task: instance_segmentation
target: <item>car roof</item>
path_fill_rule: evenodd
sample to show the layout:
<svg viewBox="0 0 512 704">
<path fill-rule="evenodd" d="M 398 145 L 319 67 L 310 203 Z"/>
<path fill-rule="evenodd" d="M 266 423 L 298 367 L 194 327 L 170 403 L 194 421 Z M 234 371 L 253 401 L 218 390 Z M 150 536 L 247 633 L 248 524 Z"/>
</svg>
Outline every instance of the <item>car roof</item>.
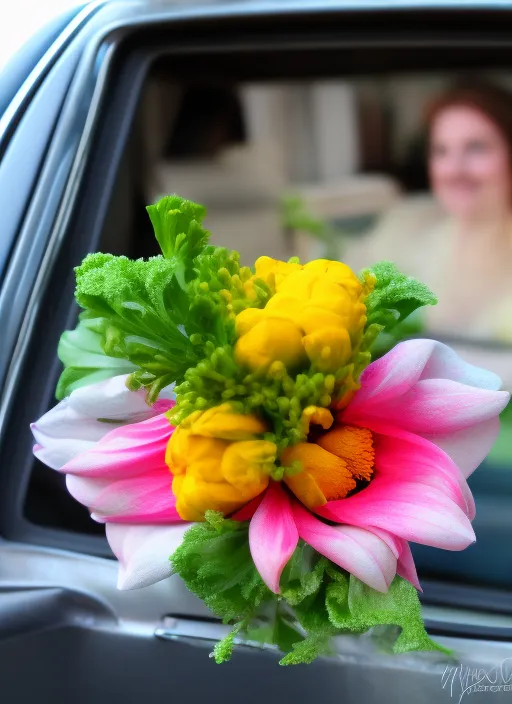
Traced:
<svg viewBox="0 0 512 704">
<path fill-rule="evenodd" d="M 251 12 L 261 12 L 282 10 L 299 12 L 320 10 L 330 10 L 351 11 L 379 9 L 380 10 L 394 10 L 399 9 L 415 11 L 434 9 L 481 9 L 488 10 L 512 8 L 512 0 L 143 0 L 141 4 L 163 10 L 169 9 L 190 10 L 196 12 L 222 9 L 227 14 L 230 10 L 234 14 Z"/>
</svg>

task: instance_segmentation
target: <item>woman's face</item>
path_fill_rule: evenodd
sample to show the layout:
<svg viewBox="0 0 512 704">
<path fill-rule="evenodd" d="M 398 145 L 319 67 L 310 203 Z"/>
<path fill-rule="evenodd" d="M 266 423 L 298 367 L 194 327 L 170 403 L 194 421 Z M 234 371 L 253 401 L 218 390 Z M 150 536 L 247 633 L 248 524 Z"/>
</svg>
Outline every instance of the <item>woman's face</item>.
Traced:
<svg viewBox="0 0 512 704">
<path fill-rule="evenodd" d="M 484 114 L 475 108 L 464 106 L 452 106 L 441 110 L 435 118 L 431 129 L 429 167 L 432 190 L 444 208 L 456 218 L 470 218 L 487 217 L 502 213 L 510 208 L 512 191 L 509 154 L 506 142 L 496 125 Z"/>
</svg>

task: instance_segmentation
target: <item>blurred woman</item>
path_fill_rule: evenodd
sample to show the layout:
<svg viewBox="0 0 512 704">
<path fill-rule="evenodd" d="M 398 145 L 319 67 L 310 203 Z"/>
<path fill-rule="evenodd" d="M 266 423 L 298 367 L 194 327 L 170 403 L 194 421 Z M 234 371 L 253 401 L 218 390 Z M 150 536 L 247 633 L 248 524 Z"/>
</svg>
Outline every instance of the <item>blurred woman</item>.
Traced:
<svg viewBox="0 0 512 704">
<path fill-rule="evenodd" d="M 427 326 L 432 333 L 512 341 L 512 95 L 503 88 L 487 83 L 472 82 L 456 85 L 437 98 L 427 111 L 429 177 L 434 198 L 414 197 L 406 200 L 389 212 L 375 232 L 368 236 L 365 257 L 374 260 L 384 258 L 393 260 L 402 270 L 425 281 L 438 296 L 439 305 L 427 311 Z"/>
</svg>

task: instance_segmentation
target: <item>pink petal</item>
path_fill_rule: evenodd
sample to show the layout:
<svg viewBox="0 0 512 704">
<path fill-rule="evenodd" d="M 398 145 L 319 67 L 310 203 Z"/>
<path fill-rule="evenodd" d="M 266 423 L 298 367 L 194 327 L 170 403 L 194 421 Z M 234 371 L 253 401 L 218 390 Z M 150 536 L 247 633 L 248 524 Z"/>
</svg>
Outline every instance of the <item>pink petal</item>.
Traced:
<svg viewBox="0 0 512 704">
<path fill-rule="evenodd" d="M 419 581 L 411 550 L 408 541 L 402 541 L 402 547 L 399 559 L 397 565 L 397 574 L 412 584 L 417 590 L 422 591 Z"/>
<path fill-rule="evenodd" d="M 271 481 L 264 496 L 249 525 L 249 540 L 252 557 L 259 573 L 269 589 L 275 593 L 279 593 L 279 581 L 283 569 L 296 548 L 299 536 L 294 520 L 289 497 L 278 482 Z"/>
<path fill-rule="evenodd" d="M 265 494 L 264 491 L 263 493 L 251 500 L 246 505 L 236 512 L 231 516 L 232 519 L 241 522 L 251 520 L 260 504 Z"/>
<path fill-rule="evenodd" d="M 498 417 L 494 417 L 476 424 L 471 427 L 447 434 L 438 434 L 434 435 L 424 434 L 423 437 L 435 444 L 448 454 L 466 478 L 480 465 L 490 452 L 500 432 L 500 423 Z"/>
<path fill-rule="evenodd" d="M 497 391 L 502 383 L 495 374 L 466 363 L 449 347 L 431 340 L 410 340 L 399 344 L 383 357 L 368 366 L 361 376 L 361 388 L 341 416 L 346 423 L 379 419 L 415 432 L 444 433 L 459 429 L 488 419 L 498 414 L 508 402 L 509 393 Z"/>
<path fill-rule="evenodd" d="M 174 429 L 170 424 L 165 415 L 159 415 L 142 422 L 128 425 L 124 425 L 111 431 L 106 435 L 89 450 L 79 455 L 61 468 L 63 472 L 90 477 L 113 478 L 124 478 L 137 475 L 144 475 L 150 469 L 163 471 L 169 476 L 169 471 L 165 463 L 165 454 L 167 445 Z"/>
<path fill-rule="evenodd" d="M 165 451 L 173 429 L 164 414 L 140 423 L 123 426 L 112 431 L 85 453 L 81 454 L 61 469 L 68 474 L 67 487 L 71 494 L 79 501 L 88 507 L 96 520 L 105 521 L 148 523 L 163 523 L 181 520 L 176 512 L 174 496 L 171 489 L 172 478 L 165 462 Z"/>
<path fill-rule="evenodd" d="M 136 525 L 106 524 L 106 534 L 111 548 L 119 562 L 118 589 L 125 590 L 134 589 L 148 586 L 170 576 L 172 572 L 169 558 L 182 542 L 183 536 L 191 524 L 183 523 L 170 526 Z"/>
<path fill-rule="evenodd" d="M 414 433 L 423 434 L 446 434 L 469 428 L 484 421 L 497 417 L 507 404 L 509 399 L 508 392 L 479 389 L 446 379 L 427 379 L 418 382 L 410 389 L 401 395 L 382 404 L 375 401 L 366 410 L 364 417 L 367 426 L 371 428 L 373 419 L 382 420 Z M 349 407 L 348 418 L 355 412 Z"/>
<path fill-rule="evenodd" d="M 397 482 L 406 481 L 437 488 L 441 491 L 469 515 L 474 509 L 474 500 L 465 480 L 458 468 L 447 454 L 434 444 L 423 438 L 399 429 L 379 424 L 378 428 L 379 434 L 374 436 L 376 455 L 375 460 L 376 468 L 374 480 L 380 481 L 384 480 Z"/>
<path fill-rule="evenodd" d="M 331 526 L 319 520 L 297 502 L 293 503 L 293 512 L 300 537 L 320 553 L 374 589 L 383 592 L 387 590 L 396 573 L 396 558 L 387 543 L 372 532 L 352 526 Z"/>
<path fill-rule="evenodd" d="M 392 535 L 386 531 L 376 528 L 372 527 L 371 532 L 377 536 L 386 543 L 392 552 L 394 556 L 398 559 L 400 555 L 402 549 L 402 545 L 403 541 L 399 538 Z"/>
<path fill-rule="evenodd" d="M 121 375 L 101 382 L 77 389 L 30 426 L 36 440 L 34 452 L 39 459 L 52 468 L 59 469 L 78 455 L 92 448 L 94 444 L 114 429 L 127 423 L 142 421 L 166 410 L 172 406 L 174 395 L 172 389 L 168 387 L 162 391 L 161 397 L 152 408 L 146 404 L 144 391 L 130 392 L 126 386 L 127 375 Z"/>
<path fill-rule="evenodd" d="M 175 498 L 172 492 L 171 483 L 172 478 L 168 472 L 153 471 L 149 470 L 145 475 L 123 479 L 106 480 L 68 474 L 66 481 L 68 491 L 78 501 L 88 507 L 93 518 L 99 522 L 138 523 L 169 523 L 182 521 L 175 507 Z"/>
<path fill-rule="evenodd" d="M 474 532 L 467 516 L 461 508 L 437 488 L 415 482 L 379 481 L 376 477 L 369 486 L 354 496 L 342 500 L 329 502 L 317 510 L 320 515 L 332 521 L 368 528 L 379 528 L 405 540 L 450 550 L 462 550 L 475 540 Z"/>
</svg>

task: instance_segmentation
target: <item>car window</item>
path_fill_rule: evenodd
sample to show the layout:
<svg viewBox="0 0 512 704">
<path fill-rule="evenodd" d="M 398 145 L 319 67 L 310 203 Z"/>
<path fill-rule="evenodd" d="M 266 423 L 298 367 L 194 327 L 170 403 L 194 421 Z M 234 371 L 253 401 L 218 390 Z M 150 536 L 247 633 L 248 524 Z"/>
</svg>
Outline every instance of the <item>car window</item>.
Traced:
<svg viewBox="0 0 512 704">
<path fill-rule="evenodd" d="M 510 357 L 512 350 L 509 279 L 505 274 L 508 254 L 486 259 L 486 237 L 501 238 L 501 224 L 508 228 L 508 186 L 507 137 L 497 130 L 486 133 L 481 124 L 465 124 L 464 140 L 459 128 L 437 136 L 435 144 L 428 141 L 436 103 L 453 101 L 449 93 L 460 77 L 455 74 L 370 76 L 304 80 L 244 81 L 218 77 L 181 80 L 163 65 L 157 65 L 145 82 L 109 202 L 98 250 L 144 258 L 158 253 L 144 206 L 173 191 L 205 205 L 213 243 L 238 250 L 247 265 L 263 254 L 282 259 L 297 256 L 304 260 L 325 256 L 346 260 L 355 270 L 384 258 L 395 260 L 405 273 L 425 280 L 439 297 L 438 310 L 408 321 L 402 336 L 428 336 L 449 342 L 467 359 L 497 372 L 511 390 Z M 422 575 L 500 585 L 510 584 L 510 565 L 502 563 L 509 520 L 505 505 L 512 469 L 512 413 L 506 411 L 497 443 L 486 463 L 470 480 L 476 496 L 478 544 L 464 553 L 450 554 L 426 548 L 416 551 Z M 35 461 L 24 510 L 32 522 L 77 532 L 95 532 L 99 530 L 65 493 L 62 479 Z M 508 75 L 496 72 L 489 76 L 467 76 L 471 90 L 495 91 L 508 107 Z M 55 383 L 60 369 L 56 363 L 52 371 Z M 48 407 L 56 402 L 48 396 Z"/>
</svg>

